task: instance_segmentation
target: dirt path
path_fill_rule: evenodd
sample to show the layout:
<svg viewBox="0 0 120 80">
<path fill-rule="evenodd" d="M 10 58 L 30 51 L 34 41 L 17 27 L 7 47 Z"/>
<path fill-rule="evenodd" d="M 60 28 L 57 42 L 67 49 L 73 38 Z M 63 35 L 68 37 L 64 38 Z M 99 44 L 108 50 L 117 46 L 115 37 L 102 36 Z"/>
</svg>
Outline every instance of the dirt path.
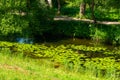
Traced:
<svg viewBox="0 0 120 80">
<path fill-rule="evenodd" d="M 94 21 L 89 19 L 83 19 L 75 18 L 64 16 L 58 16 L 54 17 L 55 22 L 56 21 L 58 20 L 65 21 L 81 21 L 91 23 L 95 22 Z M 101 24 L 110 25 L 120 25 L 120 22 L 112 21 L 97 21 L 97 24 Z"/>
</svg>

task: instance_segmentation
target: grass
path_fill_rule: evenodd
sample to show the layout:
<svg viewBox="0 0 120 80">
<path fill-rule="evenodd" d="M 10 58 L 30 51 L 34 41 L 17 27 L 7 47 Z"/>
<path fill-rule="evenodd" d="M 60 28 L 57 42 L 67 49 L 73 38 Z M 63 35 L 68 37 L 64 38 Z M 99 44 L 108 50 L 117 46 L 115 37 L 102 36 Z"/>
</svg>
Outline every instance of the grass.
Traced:
<svg viewBox="0 0 120 80">
<path fill-rule="evenodd" d="M 0 80 L 108 80 L 106 79 L 99 79 L 95 77 L 90 73 L 92 72 L 84 73 L 86 74 L 79 73 L 72 71 L 68 71 L 65 67 L 61 66 L 59 68 L 55 68 L 55 63 L 51 62 L 47 60 L 38 59 L 24 58 L 19 55 L 20 56 L 12 56 L 6 52 L 5 53 L 1 52 L 3 53 L 0 53 Z"/>
<path fill-rule="evenodd" d="M 81 76 L 80 78 L 80 75 L 76 73 L 70 72 L 66 70 L 65 70 L 62 68 L 54 68 L 54 64 L 53 63 L 46 60 L 38 60 L 27 58 L 23 58 L 19 56 L 12 56 L 8 54 L 2 53 L 0 53 L 0 60 L 1 58 L 0 63 L 0 80 L 85 80 L 81 78 L 83 77 Z"/>
</svg>

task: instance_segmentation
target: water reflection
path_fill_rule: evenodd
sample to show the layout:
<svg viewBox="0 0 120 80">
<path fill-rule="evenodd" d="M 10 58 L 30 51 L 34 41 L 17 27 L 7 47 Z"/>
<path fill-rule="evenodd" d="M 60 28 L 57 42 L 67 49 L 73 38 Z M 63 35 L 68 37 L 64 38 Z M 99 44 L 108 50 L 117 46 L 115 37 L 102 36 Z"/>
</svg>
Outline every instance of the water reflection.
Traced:
<svg viewBox="0 0 120 80">
<path fill-rule="evenodd" d="M 19 43 L 22 43 L 33 44 L 33 39 L 31 38 L 18 38 L 15 40 Z"/>
<path fill-rule="evenodd" d="M 113 50 L 115 48 L 119 48 L 119 46 L 116 47 L 115 45 L 110 45 L 95 41 L 88 39 L 82 39 L 76 38 L 72 39 L 74 38 L 69 38 L 58 40 L 57 41 L 51 40 L 49 42 L 49 40 L 45 42 L 41 41 L 42 42 L 37 42 L 37 43 L 33 41 L 35 39 L 31 38 L 26 38 L 20 37 L 22 38 L 18 38 L 15 40 L 19 43 L 23 43 L 32 44 L 34 43 L 39 44 L 45 44 L 47 46 L 54 45 L 52 46 L 56 45 L 54 46 L 63 45 L 73 44 L 76 45 L 83 45 L 97 47 L 106 47 L 110 50 Z"/>
</svg>

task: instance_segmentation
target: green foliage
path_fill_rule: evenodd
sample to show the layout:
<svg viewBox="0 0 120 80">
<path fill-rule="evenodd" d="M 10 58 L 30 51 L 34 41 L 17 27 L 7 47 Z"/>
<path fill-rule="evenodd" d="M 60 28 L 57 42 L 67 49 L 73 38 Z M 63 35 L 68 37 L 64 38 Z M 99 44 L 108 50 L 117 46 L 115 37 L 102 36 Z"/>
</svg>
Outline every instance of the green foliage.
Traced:
<svg viewBox="0 0 120 80">
<path fill-rule="evenodd" d="M 93 40 L 100 41 L 105 41 L 107 36 L 106 32 L 103 31 L 103 29 L 93 28 L 95 29 L 91 29 L 91 34 L 92 32 L 91 36 Z"/>
<path fill-rule="evenodd" d="M 52 0 L 52 4 L 54 8 L 58 8 L 58 4 L 57 0 Z M 62 8 L 64 6 L 65 4 L 66 6 L 67 0 L 60 0 L 60 4 Z"/>
<path fill-rule="evenodd" d="M 35 1 L 30 0 L 30 4 L 29 2 L 28 4 L 26 0 L 0 0 L 1 1 L 0 4 L 0 38 L 2 40 L 7 40 L 11 39 L 11 41 L 15 39 L 17 37 L 30 37 L 35 38 L 35 39 L 39 37 L 44 36 L 45 33 L 49 33 L 55 35 L 62 35 L 70 37 L 89 38 L 96 40 L 101 40 L 104 42 L 108 42 L 114 44 L 120 44 L 120 36 L 119 25 L 115 26 L 116 25 L 105 26 L 107 25 L 95 25 L 78 21 L 52 21 L 55 11 L 49 8 L 48 8 L 44 0 L 33 0 Z M 99 0 L 101 1 L 96 0 L 95 3 L 95 13 L 96 19 L 103 20 L 116 20 L 120 17 L 119 16 L 117 12 L 119 12 L 118 6 L 119 5 L 112 6 L 114 5 L 107 5 L 110 4 L 115 4 L 119 1 L 114 1 L 106 0 L 108 1 Z M 90 18 L 91 14 L 90 13 L 90 6 L 87 4 L 91 4 L 91 1 L 89 0 L 60 0 L 61 2 L 61 13 L 65 15 L 75 16 L 78 15 L 80 6 L 80 3 L 83 2 L 87 3 L 86 8 L 85 16 L 86 18 Z M 56 6 L 57 6 L 57 0 L 53 0 L 53 7 Z M 89 26 L 91 25 L 92 27 Z"/>
<path fill-rule="evenodd" d="M 1 26 L 0 24 L 1 28 L 0 30 L 1 34 L 8 35 L 10 33 L 17 33 L 18 31 L 18 33 L 22 32 L 22 28 L 24 27 L 24 29 L 27 25 L 27 21 L 20 19 L 20 17 L 15 15 L 7 14 L 6 15 L 5 14 L 1 20 Z M 24 22 L 24 23 L 23 24 L 23 22 Z"/>
<path fill-rule="evenodd" d="M 55 69 L 54 67 L 54 63 L 50 62 L 48 58 L 48 60 L 42 59 L 37 60 L 37 59 L 28 58 L 22 57 L 18 55 L 19 56 L 13 56 L 11 57 L 10 53 L 5 50 L 1 53 L 0 51 L 0 77 L 1 80 L 34 80 L 32 79 L 39 80 L 43 79 L 46 80 L 54 79 L 69 80 L 78 80 L 80 78 L 79 73 L 75 73 L 74 75 L 74 72 L 71 72 L 67 70 L 62 68 L 58 69 Z M 72 75 L 74 76 L 71 76 Z"/>
<path fill-rule="evenodd" d="M 113 44 L 120 44 L 120 30 L 118 29 L 120 29 L 119 25 L 117 26 L 113 26 L 115 25 L 111 26 L 111 28 L 108 28 L 108 34 L 111 36 L 108 37 L 111 42 L 113 42 Z M 114 33 L 114 31 L 115 31 L 115 32 Z"/>
<path fill-rule="evenodd" d="M 116 8 L 119 8 L 120 2 L 119 4 L 119 0 L 114 0 L 110 1 L 112 0 L 107 0 L 107 2 L 108 6 Z"/>
<path fill-rule="evenodd" d="M 80 5 L 79 1 L 81 0 L 68 0 L 70 1 L 66 0 L 66 4 L 61 7 L 61 14 L 70 16 L 74 16 L 75 18 L 76 14 L 80 13 L 79 12 L 79 3 Z"/>
<path fill-rule="evenodd" d="M 52 10 L 48 8 L 45 2 L 46 1 L 41 0 L 37 0 L 33 1 L 30 0 L 30 4 L 29 2 L 28 4 L 26 0 L 1 0 L 0 6 L 1 4 L 0 11 L 0 36 L 1 40 L 11 40 L 11 41 L 15 40 L 16 37 L 34 37 L 37 33 L 37 35 L 41 35 L 44 31 L 46 31 L 50 29 L 49 25 L 51 19 L 52 20 L 54 12 L 52 12 Z"/>
<path fill-rule="evenodd" d="M 118 1 L 114 0 L 113 1 L 107 0 L 106 1 L 100 0 L 94 0 L 95 6 L 94 4 L 95 9 L 94 7 L 95 18 L 98 20 L 102 20 L 102 21 L 106 20 L 110 21 L 109 20 L 115 21 L 117 20 L 118 22 L 119 18 L 119 1 L 117 0 Z M 79 17 L 80 8 L 80 4 L 83 2 L 86 3 L 85 16 L 84 14 L 85 18 L 87 18 L 91 19 L 91 8 L 90 6 L 92 5 L 92 1 L 90 0 L 64 0 L 66 1 L 66 5 L 62 5 L 61 12 L 63 15 L 66 15 L 74 17 Z"/>
<path fill-rule="evenodd" d="M 100 77 L 102 74 L 108 76 L 112 75 L 117 76 L 115 75 L 120 75 L 120 74 L 116 74 L 119 69 L 120 71 L 119 59 L 120 53 L 119 49 L 115 50 L 117 49 L 110 50 L 104 47 L 94 47 L 82 45 L 69 45 L 49 46 L 49 47 L 44 45 L 40 45 L 22 44 L 14 43 L 4 42 L 0 42 L 1 49 L 1 53 L 6 50 L 13 55 L 19 55 L 21 53 L 24 57 L 26 56 L 34 58 L 43 59 L 48 59 L 54 62 L 61 63 L 59 64 L 65 65 L 66 69 L 71 70 L 78 72 L 83 71 L 81 70 L 88 71 L 93 71 L 91 72 L 97 76 L 95 77 Z M 103 74 L 102 71 L 105 71 Z M 115 73 L 112 72 L 114 72 L 115 70 Z"/>
<path fill-rule="evenodd" d="M 84 38 L 88 38 L 90 33 L 89 28 L 87 23 L 76 21 L 65 21 L 67 22 L 63 21 L 54 21 L 54 24 L 53 29 L 50 30 L 52 30 L 51 33 L 54 31 L 53 35 L 54 34 L 60 34 L 70 37 L 75 37 Z"/>
<path fill-rule="evenodd" d="M 88 25 L 90 26 L 91 34 L 92 35 L 90 35 L 93 40 L 105 42 L 109 44 L 118 44 L 119 45 L 120 44 L 119 41 L 120 40 L 119 35 L 120 37 L 120 34 L 119 30 L 120 32 L 119 27 L 120 29 L 119 25 L 100 25 L 96 24 L 98 25 Z"/>
<path fill-rule="evenodd" d="M 77 21 L 54 21 L 52 25 L 53 25 L 52 28 L 47 32 L 52 33 L 53 37 L 55 35 L 63 35 L 69 37 L 73 37 L 71 38 L 75 37 L 82 38 L 92 39 L 96 41 L 97 42 L 95 43 L 100 42 L 111 44 L 118 44 L 118 45 L 120 44 L 119 39 L 120 41 L 119 35 L 120 37 L 120 33 L 119 30 L 120 32 L 119 28 L 120 29 L 119 25 L 111 25 L 95 24 L 91 24 L 83 22 Z"/>
<path fill-rule="evenodd" d="M 79 7 L 73 6 L 72 7 L 68 5 L 69 6 L 64 6 L 61 10 L 61 14 L 70 16 L 74 16 L 74 17 L 76 16 L 74 15 L 79 13 Z"/>
<path fill-rule="evenodd" d="M 29 11 L 28 19 L 29 21 L 29 25 L 30 35 L 34 37 L 34 36 L 39 35 L 39 36 L 43 34 L 43 32 L 47 31 L 52 28 L 50 27 L 49 23 L 50 25 L 50 20 L 54 19 L 53 18 L 54 12 L 51 8 L 50 10 L 45 3 L 45 1 L 41 0 L 36 0 L 31 2 L 31 7 Z"/>
<path fill-rule="evenodd" d="M 9 13 L 7 14 L 2 15 L 0 21 L 1 21 L 0 24 L 0 35 L 1 37 L 0 38 L 4 38 L 0 40 L 5 40 L 6 37 L 8 40 L 9 40 L 18 36 L 18 35 L 21 36 L 22 36 L 23 32 L 23 30 L 27 28 L 28 26 L 28 21 L 23 18 L 25 17 L 21 17 L 17 15 L 14 15 Z"/>
<path fill-rule="evenodd" d="M 8 40 L 12 41 L 15 40 L 16 37 L 25 35 L 25 36 L 27 35 L 23 33 L 24 29 L 28 28 L 28 19 L 27 21 L 25 14 L 26 16 L 26 0 L 21 0 L 23 1 L 19 0 L 0 0 L 0 6 L 1 4 L 0 11 L 0 40 Z"/>
</svg>

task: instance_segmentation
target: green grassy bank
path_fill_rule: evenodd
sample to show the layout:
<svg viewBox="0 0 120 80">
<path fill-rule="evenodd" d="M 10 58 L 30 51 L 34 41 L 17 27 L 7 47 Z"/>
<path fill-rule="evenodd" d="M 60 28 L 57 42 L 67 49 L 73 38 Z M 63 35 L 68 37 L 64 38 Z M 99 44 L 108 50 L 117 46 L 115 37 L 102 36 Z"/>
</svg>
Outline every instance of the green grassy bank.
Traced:
<svg viewBox="0 0 120 80">
<path fill-rule="evenodd" d="M 30 58 L 24 58 L 20 56 L 22 55 L 14 56 L 16 55 L 12 56 L 10 56 L 12 55 L 5 51 L 4 52 L 0 52 L 0 80 L 97 80 L 95 79 L 100 80 L 106 80 L 108 79 L 97 78 L 92 74 L 90 73 L 92 72 L 80 73 L 74 71 L 70 71 L 68 70 L 63 66 L 64 67 L 55 68 L 56 63 L 54 63 L 44 59 L 38 59 L 38 60 Z M 110 80 L 109 78 L 108 80 Z"/>
<path fill-rule="evenodd" d="M 113 50 L 110 50 L 106 47 L 96 47 L 81 45 L 73 45 L 71 44 L 67 45 L 63 45 L 53 46 L 51 45 L 47 46 L 43 44 L 39 45 L 26 44 L 22 44 L 6 42 L 0 42 L 0 59 L 1 57 L 0 64 L 0 79 L 5 80 L 42 80 L 40 79 L 47 80 L 92 80 L 119 80 L 120 76 L 120 48 L 118 47 L 113 48 Z"/>
<path fill-rule="evenodd" d="M 84 80 L 83 75 L 81 75 L 81 78 L 78 73 L 71 72 L 66 70 L 62 68 L 55 69 L 53 66 L 53 62 L 52 64 L 51 62 L 47 60 L 43 60 L 39 59 L 40 60 L 36 60 L 29 58 L 23 58 L 19 56 L 12 56 L 9 54 L 5 52 L 6 53 L 0 53 L 0 60 L 1 58 L 0 63 L 0 80 L 78 80 L 80 79 Z"/>
</svg>

